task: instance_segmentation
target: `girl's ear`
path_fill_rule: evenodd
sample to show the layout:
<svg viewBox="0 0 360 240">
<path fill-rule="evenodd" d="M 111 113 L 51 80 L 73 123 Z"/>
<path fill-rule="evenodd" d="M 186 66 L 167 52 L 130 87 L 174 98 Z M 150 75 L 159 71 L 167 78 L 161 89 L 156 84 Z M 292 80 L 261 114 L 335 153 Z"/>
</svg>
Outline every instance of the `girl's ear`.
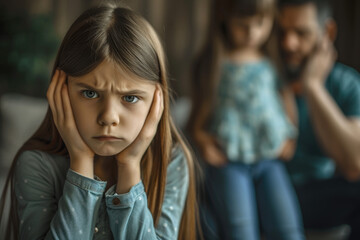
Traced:
<svg viewBox="0 0 360 240">
<path fill-rule="evenodd" d="M 325 28 L 326 34 L 332 42 L 334 42 L 336 38 L 337 34 L 337 26 L 336 22 L 332 19 L 329 19 L 326 23 Z"/>
</svg>

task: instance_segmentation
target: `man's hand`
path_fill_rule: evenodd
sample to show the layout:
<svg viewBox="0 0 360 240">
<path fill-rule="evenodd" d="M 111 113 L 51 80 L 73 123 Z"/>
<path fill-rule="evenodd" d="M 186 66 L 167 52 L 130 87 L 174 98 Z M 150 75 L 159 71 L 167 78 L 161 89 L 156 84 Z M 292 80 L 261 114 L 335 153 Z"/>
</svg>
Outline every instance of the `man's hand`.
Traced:
<svg viewBox="0 0 360 240">
<path fill-rule="evenodd" d="M 301 80 L 304 85 L 305 91 L 310 87 L 314 85 L 323 85 L 331 70 L 335 61 L 337 55 L 334 47 L 332 43 L 326 35 L 319 43 L 314 52 L 310 57 L 307 62 L 303 72 L 301 76 Z"/>
</svg>

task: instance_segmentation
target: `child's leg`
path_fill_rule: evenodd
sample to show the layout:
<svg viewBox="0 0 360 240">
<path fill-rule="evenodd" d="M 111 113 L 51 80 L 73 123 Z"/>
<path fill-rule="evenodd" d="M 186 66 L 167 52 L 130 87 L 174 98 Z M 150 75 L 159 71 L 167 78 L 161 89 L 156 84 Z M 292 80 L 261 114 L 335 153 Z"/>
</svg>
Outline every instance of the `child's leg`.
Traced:
<svg viewBox="0 0 360 240">
<path fill-rule="evenodd" d="M 303 229 L 301 214 L 296 195 L 286 171 L 286 170 L 282 162 L 275 160 L 271 160 L 269 161 L 264 161 L 259 163 L 254 173 L 256 178 L 256 191 L 261 221 L 267 240 L 294 240 L 305 239 Z"/>
<path fill-rule="evenodd" d="M 207 193 L 208 191 L 205 192 L 201 191 L 200 194 L 199 208 L 201 225 L 202 231 L 202 235 L 203 239 L 199 237 L 196 239 L 200 240 L 221 240 L 221 233 L 219 223 L 219 219 L 217 218 L 215 213 L 210 201 L 211 200 Z"/>
<path fill-rule="evenodd" d="M 230 163 L 224 167 L 218 168 L 210 167 L 208 173 L 207 179 L 210 199 L 213 210 L 216 214 L 220 224 L 219 228 L 223 234 L 219 239 L 241 239 L 252 240 L 259 239 L 259 231 L 254 186 L 249 169 L 246 165 Z"/>
</svg>

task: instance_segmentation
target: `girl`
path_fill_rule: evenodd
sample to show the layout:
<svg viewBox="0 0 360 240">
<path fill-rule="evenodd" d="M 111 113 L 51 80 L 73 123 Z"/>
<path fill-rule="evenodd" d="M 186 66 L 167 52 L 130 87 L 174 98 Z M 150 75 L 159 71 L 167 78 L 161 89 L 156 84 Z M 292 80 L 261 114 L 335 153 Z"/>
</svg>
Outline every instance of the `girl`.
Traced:
<svg viewBox="0 0 360 240">
<path fill-rule="evenodd" d="M 217 0 L 214 5 L 207 44 L 195 66 L 193 104 L 193 108 L 189 123 L 189 128 L 193 139 L 197 144 L 204 160 L 208 163 L 207 193 L 209 197 L 209 210 L 215 215 L 221 239 L 260 239 L 258 216 L 267 239 L 304 239 L 300 214 L 295 195 L 285 169 L 279 159 L 289 159 L 294 151 L 294 139 L 296 132 L 283 110 L 277 91 L 275 72 L 263 49 L 272 29 L 275 4 L 273 0 Z M 205 236 L 210 231 L 204 230 Z M 213 237 L 208 235 L 209 240 Z"/>
<path fill-rule="evenodd" d="M 64 38 L 56 59 L 51 82 L 47 94 L 49 109 L 43 123 L 33 136 L 25 143 L 16 156 L 6 183 L 11 190 L 11 210 L 6 238 L 25 239 L 195 239 L 196 207 L 193 163 L 189 150 L 172 123 L 169 113 L 169 91 L 167 83 L 164 53 L 158 37 L 148 22 L 131 10 L 110 4 L 90 9 L 83 13 L 72 25 Z M 1 216 L 4 211 L 5 193 L 1 200 Z"/>
</svg>

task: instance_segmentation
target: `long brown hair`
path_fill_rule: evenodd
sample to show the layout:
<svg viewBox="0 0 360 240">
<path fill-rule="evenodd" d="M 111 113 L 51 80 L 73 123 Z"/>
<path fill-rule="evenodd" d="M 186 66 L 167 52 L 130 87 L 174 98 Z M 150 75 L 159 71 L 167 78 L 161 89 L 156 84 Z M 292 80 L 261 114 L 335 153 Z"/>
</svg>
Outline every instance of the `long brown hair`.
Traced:
<svg viewBox="0 0 360 240">
<path fill-rule="evenodd" d="M 195 134 L 198 129 L 206 130 L 209 119 L 212 113 L 212 107 L 215 102 L 216 90 L 219 79 L 220 63 L 223 57 L 225 51 L 233 49 L 234 45 L 230 36 L 228 28 L 228 23 L 231 18 L 237 17 L 247 17 L 257 15 L 274 15 L 275 9 L 275 0 L 213 0 L 211 7 L 206 41 L 194 62 L 192 72 L 192 91 L 191 95 L 192 101 L 192 108 L 187 126 L 187 129 L 191 137 L 196 140 Z"/>
<path fill-rule="evenodd" d="M 182 216 L 179 234 L 179 239 L 195 239 L 198 221 L 194 177 L 194 165 L 191 152 L 173 123 L 169 111 L 170 99 L 167 80 L 167 73 L 165 63 L 165 57 L 162 46 L 158 37 L 154 30 L 146 20 L 129 9 L 121 7 L 113 3 L 109 3 L 87 10 L 73 23 L 64 38 L 57 55 L 52 73 L 58 68 L 63 70 L 69 76 L 81 76 L 90 72 L 106 59 L 110 59 L 141 78 L 157 82 L 161 85 L 163 91 L 164 107 L 163 114 L 158 126 L 157 132 L 151 144 L 145 153 L 141 162 L 142 178 L 148 198 L 148 205 L 156 225 L 159 219 L 165 190 L 167 168 L 172 148 L 177 142 L 182 148 L 188 163 L 190 182 L 184 211 Z M 0 217 L 3 213 L 8 191 L 10 190 L 10 203 L 11 207 L 6 232 L 6 239 L 13 237 L 17 239 L 19 222 L 17 215 L 17 210 L 13 178 L 18 155 L 23 151 L 37 149 L 48 153 L 67 156 L 67 150 L 54 123 L 50 109 L 48 109 L 46 116 L 39 128 L 35 133 L 20 149 L 15 157 L 9 172 L 0 202 Z"/>
</svg>

